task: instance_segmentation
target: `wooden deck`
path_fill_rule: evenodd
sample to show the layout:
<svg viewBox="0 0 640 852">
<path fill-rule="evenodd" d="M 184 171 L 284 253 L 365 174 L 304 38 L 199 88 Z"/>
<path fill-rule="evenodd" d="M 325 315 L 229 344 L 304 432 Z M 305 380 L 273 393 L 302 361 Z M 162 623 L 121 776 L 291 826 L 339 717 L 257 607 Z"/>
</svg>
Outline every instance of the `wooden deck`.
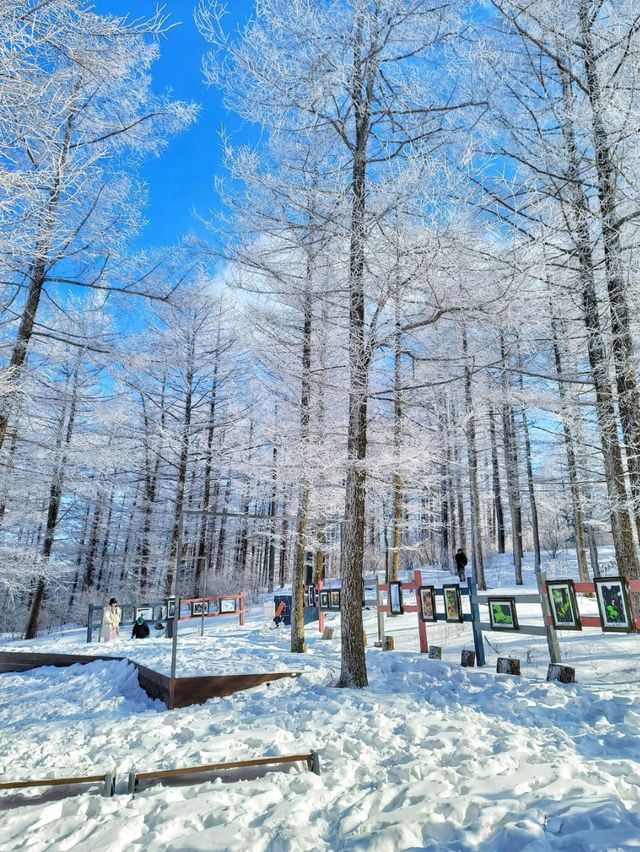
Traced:
<svg viewBox="0 0 640 852">
<path fill-rule="evenodd" d="M 300 673 L 291 671 L 230 675 L 183 677 L 171 678 L 126 657 L 103 655 L 81 655 L 11 651 L 0 651 L 0 673 L 19 672 L 46 666 L 63 667 L 79 664 L 86 664 L 97 661 L 119 661 L 126 660 L 136 668 L 140 687 L 153 699 L 159 699 L 170 709 L 185 707 L 203 703 L 212 698 L 223 697 L 283 678 L 297 678 Z"/>
</svg>

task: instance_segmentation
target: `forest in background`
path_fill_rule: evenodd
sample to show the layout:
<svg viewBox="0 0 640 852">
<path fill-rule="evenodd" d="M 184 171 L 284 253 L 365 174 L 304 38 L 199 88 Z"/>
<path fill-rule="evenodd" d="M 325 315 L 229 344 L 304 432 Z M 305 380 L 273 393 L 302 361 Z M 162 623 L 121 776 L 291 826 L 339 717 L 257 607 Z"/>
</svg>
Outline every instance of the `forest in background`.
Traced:
<svg viewBox="0 0 640 852">
<path fill-rule="evenodd" d="M 221 204 L 208 223 L 210 237 L 137 252 L 132 241 L 144 226 L 146 200 L 140 165 L 198 118 L 198 107 L 155 91 L 152 72 L 170 23 L 162 13 L 144 21 L 97 14 L 85 0 L 1 0 L 0 5 L 0 352 L 0 630 L 26 632 L 85 619 L 88 601 L 153 599 L 171 593 L 179 562 L 178 588 L 186 595 L 294 587 L 292 649 L 303 648 L 302 584 L 340 575 L 343 588 L 341 684 L 366 685 L 360 597 L 362 572 L 385 571 L 388 577 L 430 563 L 449 568 L 455 548 L 465 548 L 482 589 L 485 565 L 496 553 L 513 553 L 514 583 L 522 583 L 522 552 L 533 551 L 537 561 L 574 547 L 581 578 L 599 573 L 597 545 L 612 544 L 620 575 L 640 577 L 640 393 L 637 356 L 640 82 L 640 16 L 633 0 L 503 0 L 451 4 L 437 0 L 261 0 L 243 30 L 228 32 L 220 5 L 202 0 L 194 11 L 203 39 L 203 73 L 231 111 L 260 131 L 253 146 L 222 136 L 226 172 L 214 177 Z"/>
</svg>

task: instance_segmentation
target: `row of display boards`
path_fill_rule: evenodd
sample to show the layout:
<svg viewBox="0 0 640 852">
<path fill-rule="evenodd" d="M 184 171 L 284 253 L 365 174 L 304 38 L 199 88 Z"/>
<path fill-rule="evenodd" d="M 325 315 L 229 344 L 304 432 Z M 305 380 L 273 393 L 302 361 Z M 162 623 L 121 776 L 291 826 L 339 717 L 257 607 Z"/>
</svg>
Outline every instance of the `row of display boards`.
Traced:
<svg viewBox="0 0 640 852">
<path fill-rule="evenodd" d="M 599 577 L 588 583 L 576 583 L 571 579 L 545 580 L 552 626 L 557 630 L 582 630 L 584 621 L 586 626 L 594 626 L 593 616 L 582 617 L 578 606 L 577 591 L 595 594 L 599 613 L 599 625 L 604 632 L 632 632 L 636 629 L 630 605 L 630 585 L 624 577 Z M 417 588 L 420 619 L 425 623 L 433 623 L 442 620 L 451 623 L 460 623 L 465 621 L 462 606 L 461 584 L 451 583 L 438 588 L 433 585 L 421 585 Z M 518 603 L 529 603 L 540 598 L 538 594 L 523 596 L 491 594 L 487 593 L 479 596 L 479 602 L 488 605 L 489 626 L 491 630 L 513 632 L 519 630 Z M 318 591 L 313 585 L 304 589 L 304 606 L 318 607 L 322 612 L 339 611 L 341 606 L 341 590 L 331 588 Z M 388 594 L 388 607 L 391 615 L 400 615 L 405 612 L 404 593 L 408 584 L 397 581 L 380 585 Z M 443 613 L 438 613 L 436 592 L 443 600 Z M 415 590 L 415 585 L 411 583 L 411 590 Z M 583 586 L 594 587 L 587 590 Z"/>
<path fill-rule="evenodd" d="M 228 595 L 216 595 L 191 599 L 179 599 L 179 621 L 227 615 L 238 615 L 240 624 L 244 624 L 244 597 L 243 593 Z M 167 628 L 167 623 L 175 617 L 175 598 L 166 598 L 160 601 L 137 604 L 121 604 L 121 626 L 132 625 L 141 616 L 158 635 L 163 635 Z M 90 604 L 88 608 L 87 631 L 87 643 L 93 642 L 93 633 L 101 630 L 106 605 L 98 605 Z"/>
</svg>

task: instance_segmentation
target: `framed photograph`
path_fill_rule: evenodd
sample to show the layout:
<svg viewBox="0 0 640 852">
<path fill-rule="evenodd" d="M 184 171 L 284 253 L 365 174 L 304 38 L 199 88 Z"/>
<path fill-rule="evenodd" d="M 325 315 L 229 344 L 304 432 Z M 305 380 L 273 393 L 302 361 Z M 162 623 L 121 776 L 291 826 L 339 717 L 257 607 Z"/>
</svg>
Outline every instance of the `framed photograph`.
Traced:
<svg viewBox="0 0 640 852">
<path fill-rule="evenodd" d="M 459 623 L 463 622 L 462 604 L 459 584 L 447 584 L 443 586 L 443 594 L 445 610 L 445 620 L 450 623 Z"/>
<path fill-rule="evenodd" d="M 330 609 L 335 610 L 340 610 L 340 602 L 341 594 L 340 590 L 330 590 Z"/>
<path fill-rule="evenodd" d="M 501 631 L 517 631 L 519 628 L 517 616 L 515 599 L 506 597 L 488 598 L 489 617 L 492 630 Z"/>
<path fill-rule="evenodd" d="M 631 632 L 634 628 L 630 609 L 627 585 L 625 579 L 621 577 L 594 578 L 596 594 L 603 632 Z"/>
<path fill-rule="evenodd" d="M 191 603 L 191 617 L 206 615 L 208 612 L 208 601 L 195 601 Z"/>
<path fill-rule="evenodd" d="M 134 620 L 141 616 L 147 621 L 152 621 L 154 618 L 154 611 L 152 606 L 142 606 L 136 608 L 135 612 L 135 616 Z"/>
<path fill-rule="evenodd" d="M 175 599 L 169 599 L 167 603 L 167 614 L 169 618 L 173 618 L 175 614 L 176 608 Z"/>
<path fill-rule="evenodd" d="M 423 622 L 437 622 L 437 616 L 435 594 L 435 590 L 433 586 L 421 586 L 418 590 L 419 595 L 420 617 Z"/>
<path fill-rule="evenodd" d="M 566 580 L 553 580 L 546 583 L 553 625 L 556 630 L 582 630 L 582 626 L 578 608 L 574 583 L 572 579 Z"/>
<path fill-rule="evenodd" d="M 303 591 L 303 607 L 306 607 L 305 608 L 309 606 L 309 596 L 308 589 L 306 586 Z"/>
<path fill-rule="evenodd" d="M 320 608 L 322 611 L 326 611 L 330 609 L 330 600 L 329 591 L 325 590 L 322 590 L 319 595 L 320 603 Z"/>
<path fill-rule="evenodd" d="M 220 613 L 235 613 L 237 609 L 237 600 L 234 598 L 220 598 Z"/>
<path fill-rule="evenodd" d="M 401 615 L 404 611 L 403 606 L 402 591 L 400 582 L 389 582 L 389 601 L 390 613 L 393 615 Z"/>
</svg>

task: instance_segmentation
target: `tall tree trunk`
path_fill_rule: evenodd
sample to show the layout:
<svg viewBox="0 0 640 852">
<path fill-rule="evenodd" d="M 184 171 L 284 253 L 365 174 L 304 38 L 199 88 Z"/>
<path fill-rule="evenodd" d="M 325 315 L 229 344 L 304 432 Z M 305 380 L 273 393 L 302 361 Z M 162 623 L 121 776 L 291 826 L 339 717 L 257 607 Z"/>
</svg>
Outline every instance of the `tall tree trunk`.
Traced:
<svg viewBox="0 0 640 852">
<path fill-rule="evenodd" d="M 479 494 L 477 452 L 471 381 L 471 371 L 468 358 L 468 344 L 466 327 L 462 327 L 463 340 L 465 402 L 467 423 L 466 424 L 467 448 L 469 467 L 470 493 L 471 526 L 473 569 L 474 576 L 480 590 L 486 590 L 483 555 L 482 540 L 481 511 Z"/>
<path fill-rule="evenodd" d="M 176 489 L 176 495 L 173 526 L 171 540 L 169 558 L 165 579 L 164 590 L 165 598 L 173 595 L 174 572 L 180 534 L 183 523 L 183 510 L 190 442 L 190 436 L 192 412 L 192 402 L 195 350 L 195 342 L 192 338 L 189 344 L 185 382 L 185 397 L 183 423 Z"/>
<path fill-rule="evenodd" d="M 58 460 L 55 467 L 50 488 L 47 512 L 47 520 L 42 550 L 41 554 L 45 565 L 48 565 L 53 547 L 58 520 L 67 462 L 67 451 L 72 439 L 77 407 L 78 386 L 80 363 L 80 355 L 78 355 L 75 366 L 72 385 L 72 391 L 67 422 L 66 432 L 63 437 L 64 420 L 67 412 L 63 410 L 56 449 Z M 35 592 L 32 599 L 29 617 L 25 632 L 25 639 L 35 639 L 45 594 L 46 580 L 44 571 L 38 579 Z M 66 450 L 61 451 L 63 440 Z"/>
<path fill-rule="evenodd" d="M 522 564 L 523 551 L 522 540 L 522 515 L 518 457 L 515 431 L 513 427 L 514 421 L 512 406 L 507 401 L 509 397 L 509 386 L 506 368 L 506 355 L 503 336 L 501 333 L 501 353 L 503 365 L 502 386 L 504 401 L 502 408 L 503 435 L 506 477 L 511 518 L 513 559 L 515 571 L 515 581 L 517 585 L 523 585 Z"/>
<path fill-rule="evenodd" d="M 305 652 L 304 611 L 305 559 L 307 550 L 310 496 L 310 487 L 305 469 L 302 474 L 298 502 L 297 531 L 292 588 L 291 623 L 291 651 L 295 653 Z M 304 459 L 309 457 L 311 372 L 312 318 L 312 265 L 310 257 L 307 264 L 307 278 L 303 309 L 302 362 L 302 371 L 300 409 L 300 437 Z"/>
<path fill-rule="evenodd" d="M 493 501 L 494 511 L 496 523 L 497 543 L 497 550 L 499 554 L 505 554 L 505 534 L 504 515 L 502 502 L 500 478 L 497 447 L 495 417 L 493 406 L 489 406 L 489 419 L 492 469 Z"/>
<path fill-rule="evenodd" d="M 572 234 L 578 259 L 584 320 L 587 333 L 587 347 L 590 369 L 596 395 L 596 413 L 600 434 L 608 496 L 612 535 L 618 568 L 624 576 L 637 577 L 640 569 L 633 538 L 632 521 L 628 509 L 628 498 L 622 457 L 618 438 L 612 389 L 609 382 L 607 353 L 600 322 L 595 282 L 595 266 L 589 228 L 591 213 L 581 178 L 578 147 L 571 117 L 573 113 L 571 88 L 565 72 L 560 69 L 564 101 L 563 133 L 568 157 L 569 219 L 572 223 Z"/>
<path fill-rule="evenodd" d="M 552 340 L 561 407 L 564 439 L 574 520 L 574 527 L 576 542 L 576 554 L 580 578 L 584 581 L 589 581 L 589 574 L 586 555 L 585 540 L 585 529 L 581 495 L 577 472 L 574 436 L 570 420 L 571 412 L 567 399 L 562 359 L 559 342 L 558 324 L 550 305 Z"/>
<path fill-rule="evenodd" d="M 590 3 L 580 0 L 579 15 L 582 36 L 581 45 L 586 72 L 587 90 L 591 107 L 592 127 L 605 268 L 611 323 L 612 345 L 619 410 L 630 482 L 636 529 L 640 540 L 640 390 L 638 386 L 633 339 L 623 269 L 622 250 L 616 200 L 616 170 L 606 128 L 598 68 L 598 60 L 593 42 Z M 637 564 L 629 566 L 619 566 L 628 578 L 638 578 L 640 574 Z"/>
</svg>

